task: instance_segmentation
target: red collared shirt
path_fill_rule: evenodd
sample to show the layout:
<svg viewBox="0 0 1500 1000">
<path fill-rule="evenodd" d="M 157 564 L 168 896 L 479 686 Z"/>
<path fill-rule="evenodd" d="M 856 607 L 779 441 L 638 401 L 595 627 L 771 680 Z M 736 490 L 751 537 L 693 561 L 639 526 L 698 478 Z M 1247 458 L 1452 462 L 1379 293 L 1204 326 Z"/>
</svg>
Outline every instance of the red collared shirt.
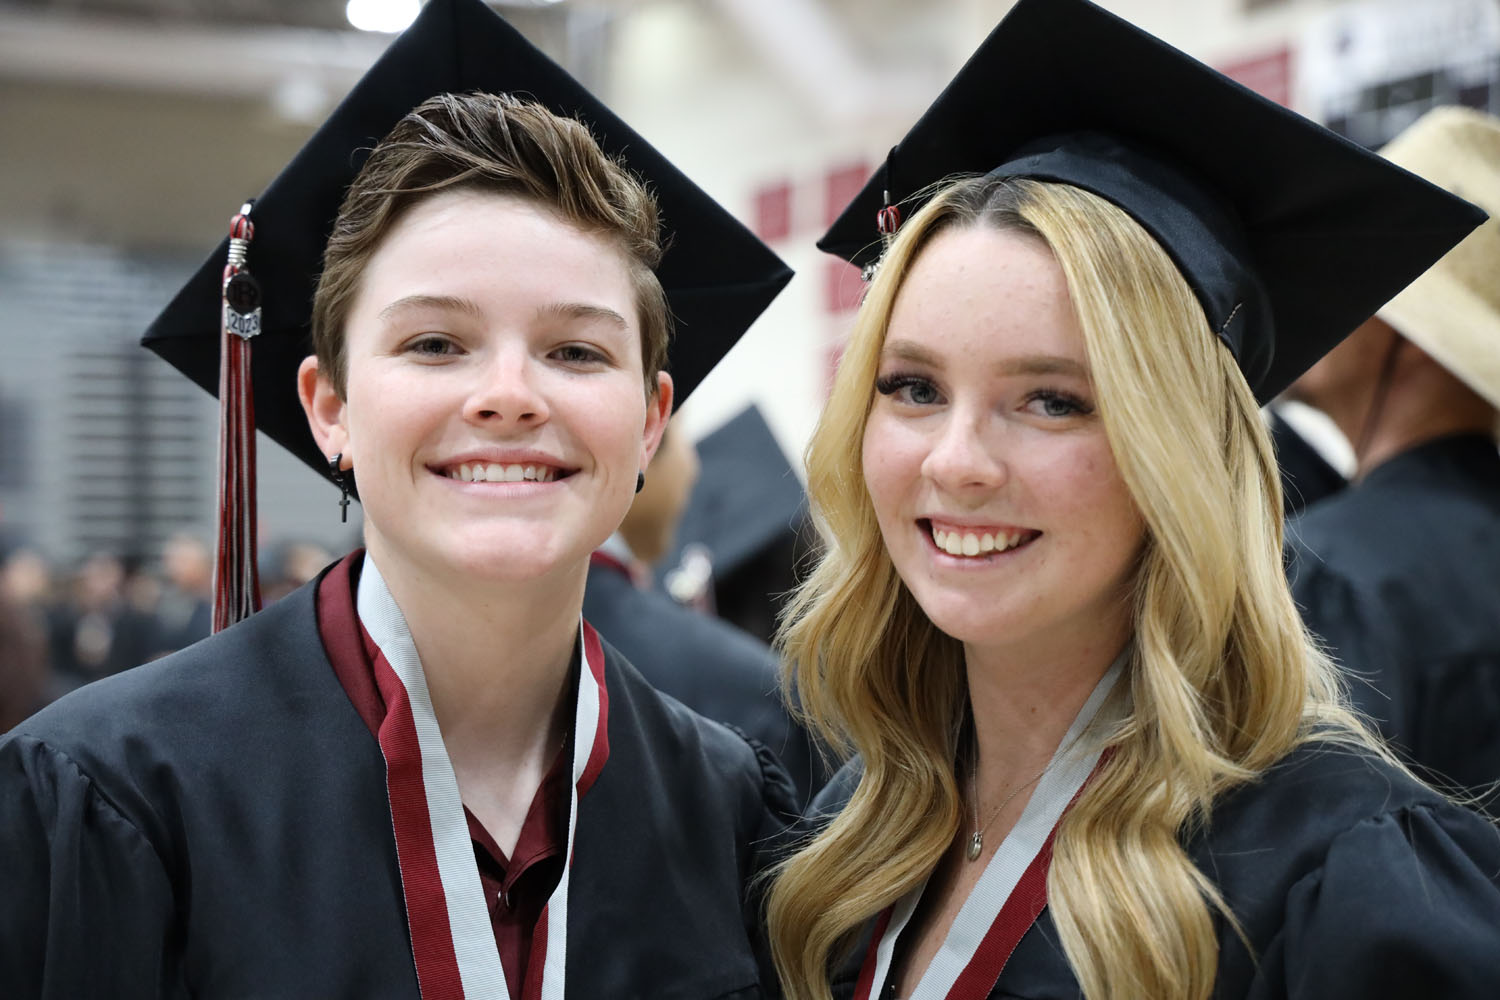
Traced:
<svg viewBox="0 0 1500 1000">
<path fill-rule="evenodd" d="M 494 934 L 511 997 L 521 996 L 529 961 L 533 934 L 543 910 L 563 872 L 570 797 L 568 783 L 569 746 L 565 745 L 558 753 L 532 800 L 510 859 L 472 813 L 465 811 Z M 387 709 L 375 682 L 372 665 L 377 646 L 359 622 L 355 609 L 354 571 L 362 558 L 362 552 L 347 557 L 326 574 L 318 588 L 317 613 L 321 639 L 340 683 L 373 735 L 377 735 Z"/>
</svg>

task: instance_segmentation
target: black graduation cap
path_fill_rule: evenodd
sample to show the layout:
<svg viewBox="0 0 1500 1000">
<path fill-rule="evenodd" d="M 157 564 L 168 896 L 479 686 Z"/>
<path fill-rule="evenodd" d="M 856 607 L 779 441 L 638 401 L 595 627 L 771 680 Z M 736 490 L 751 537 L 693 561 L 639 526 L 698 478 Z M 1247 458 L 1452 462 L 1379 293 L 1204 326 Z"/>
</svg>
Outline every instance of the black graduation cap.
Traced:
<svg viewBox="0 0 1500 1000">
<path fill-rule="evenodd" d="M 900 143 L 817 245 L 860 266 L 879 258 L 878 212 L 953 174 L 986 172 L 1064 182 L 1093 192 L 1127 211 L 1162 244 L 1193 287 L 1211 325 L 1232 350 L 1258 399 L 1265 403 L 1484 220 L 1482 211 L 1252 91 L 1086 0 L 1019 0 Z"/>
<path fill-rule="evenodd" d="M 677 530 L 678 546 L 695 541 L 705 545 L 712 553 L 715 570 L 722 575 L 733 571 L 780 535 L 797 532 L 806 504 L 804 489 L 759 408 L 752 404 L 696 444 L 701 471 Z"/>
<path fill-rule="evenodd" d="M 768 641 L 773 634 L 782 600 L 798 581 L 796 571 L 804 547 L 807 510 L 805 490 L 759 408 L 752 404 L 697 442 L 700 474 L 676 530 L 674 550 L 661 562 L 658 577 L 668 592 L 667 577 L 684 563 L 685 555 L 698 545 L 706 549 L 711 563 L 715 608 L 719 616 Z"/>
<path fill-rule="evenodd" d="M 676 322 L 669 361 L 678 400 L 684 399 L 759 315 L 791 277 L 791 270 L 763 243 L 596 98 L 479 0 L 428 0 L 415 22 L 400 35 L 255 203 L 250 218 L 256 228 L 247 263 L 263 290 L 261 332 L 251 340 L 255 411 L 261 429 L 326 476 L 328 463 L 312 439 L 296 395 L 295 370 L 311 349 L 309 324 L 313 291 L 321 268 L 325 244 L 346 189 L 372 148 L 406 113 L 431 96 L 446 92 L 508 92 L 529 97 L 561 115 L 575 117 L 589 126 L 605 153 L 618 157 L 654 190 L 669 244 L 657 272 Z M 220 353 L 220 294 L 228 240 L 216 249 L 147 330 L 141 342 L 210 392 L 218 392 Z"/>
</svg>

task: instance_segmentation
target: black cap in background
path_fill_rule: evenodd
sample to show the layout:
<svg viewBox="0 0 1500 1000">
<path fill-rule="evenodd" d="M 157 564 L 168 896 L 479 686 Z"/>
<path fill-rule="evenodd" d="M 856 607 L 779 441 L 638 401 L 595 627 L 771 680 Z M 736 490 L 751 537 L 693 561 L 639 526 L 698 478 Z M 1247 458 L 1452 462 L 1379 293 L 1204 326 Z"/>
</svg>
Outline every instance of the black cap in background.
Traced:
<svg viewBox="0 0 1500 1000">
<path fill-rule="evenodd" d="M 758 407 L 752 404 L 697 442 L 701 473 L 677 527 L 674 548 L 658 565 L 658 578 L 667 592 L 679 600 L 684 598 L 668 580 L 675 572 L 691 566 L 688 554 L 699 548 L 708 556 L 712 576 L 703 583 L 712 585 L 714 610 L 721 617 L 769 643 L 774 635 L 780 611 L 789 592 L 799 583 L 799 568 L 813 546 L 804 487 Z"/>
<path fill-rule="evenodd" d="M 710 549 L 716 574 L 728 575 L 783 536 L 794 536 L 799 529 L 806 509 L 805 490 L 758 407 L 752 404 L 696 443 L 701 471 L 678 527 L 676 549 L 695 541 Z"/>
</svg>

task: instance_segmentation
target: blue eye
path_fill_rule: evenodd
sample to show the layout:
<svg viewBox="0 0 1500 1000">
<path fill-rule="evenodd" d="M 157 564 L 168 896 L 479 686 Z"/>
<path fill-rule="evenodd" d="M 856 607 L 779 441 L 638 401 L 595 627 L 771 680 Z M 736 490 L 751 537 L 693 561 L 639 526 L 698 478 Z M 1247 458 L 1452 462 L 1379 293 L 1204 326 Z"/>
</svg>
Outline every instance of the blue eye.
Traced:
<svg viewBox="0 0 1500 1000">
<path fill-rule="evenodd" d="M 883 395 L 893 397 L 899 402 L 920 406 L 926 406 L 941 403 L 942 397 L 935 385 L 929 380 L 921 376 L 897 374 L 879 378 L 876 383 L 876 390 Z"/>
<path fill-rule="evenodd" d="M 1028 405 L 1040 403 L 1040 411 L 1043 416 L 1060 419 L 1075 416 L 1085 416 L 1094 413 L 1093 406 L 1084 400 L 1072 394 L 1055 390 L 1044 389 L 1033 392 L 1027 399 Z"/>
</svg>

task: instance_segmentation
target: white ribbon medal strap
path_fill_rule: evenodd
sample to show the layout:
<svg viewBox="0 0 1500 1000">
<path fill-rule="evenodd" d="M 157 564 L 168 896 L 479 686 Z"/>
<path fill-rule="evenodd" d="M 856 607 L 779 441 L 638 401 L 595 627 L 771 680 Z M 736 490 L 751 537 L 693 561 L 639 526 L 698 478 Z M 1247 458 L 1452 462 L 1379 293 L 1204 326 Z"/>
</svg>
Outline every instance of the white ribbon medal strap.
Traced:
<svg viewBox="0 0 1500 1000">
<path fill-rule="evenodd" d="M 1066 810 L 1095 769 L 1104 749 L 1097 740 L 1086 742 L 1080 739 L 1114 688 L 1127 658 L 1128 647 L 1104 674 L 1070 726 L 1014 828 L 998 848 L 954 920 L 940 948 L 908 1000 L 948 1000 L 957 981 L 974 958 L 995 920 Z M 888 925 L 876 947 L 874 976 L 869 998 L 880 997 L 889 976 L 897 939 L 911 918 L 926 887 L 926 882 L 894 905 Z M 991 983 L 980 996 L 989 995 Z"/>
<path fill-rule="evenodd" d="M 452 990 L 447 975 L 426 982 L 418 928 L 412 927 L 413 946 L 424 1000 L 453 997 L 510 999 L 488 911 L 455 774 L 434 713 L 424 673 L 406 623 L 372 559 L 365 556 L 357 597 L 357 615 L 407 693 L 421 759 L 421 777 L 433 850 L 444 899 L 461 991 Z M 579 786 L 597 742 L 603 672 L 597 643 L 588 643 L 581 622 L 579 640 L 585 667 L 579 679 L 575 718 L 567 850 L 563 873 L 545 908 L 545 954 L 540 993 L 543 1000 L 563 1000 L 569 884 L 579 802 Z M 403 819 L 393 798 L 392 809 L 402 863 L 404 892 L 412 893 L 402 841 Z M 407 899 L 408 913 L 413 911 L 413 900 Z"/>
</svg>

